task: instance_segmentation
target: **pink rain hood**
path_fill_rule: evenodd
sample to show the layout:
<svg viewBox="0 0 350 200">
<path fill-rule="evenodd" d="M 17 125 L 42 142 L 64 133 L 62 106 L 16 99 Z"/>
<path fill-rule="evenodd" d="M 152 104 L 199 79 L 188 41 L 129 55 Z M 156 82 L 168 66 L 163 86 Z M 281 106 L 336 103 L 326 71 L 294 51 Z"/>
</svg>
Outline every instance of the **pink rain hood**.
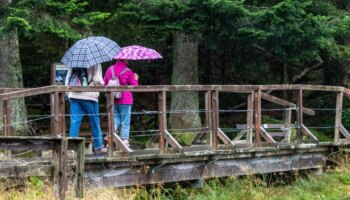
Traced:
<svg viewBox="0 0 350 200">
<path fill-rule="evenodd" d="M 110 79 L 111 80 L 112 78 L 112 72 L 111 67 L 114 67 L 115 77 L 116 77 L 128 66 L 124 63 L 119 61 L 118 62 L 108 68 L 104 77 L 104 84 L 107 85 Z M 134 77 L 134 74 L 132 70 L 128 70 L 123 74 L 120 76 L 119 75 L 119 80 L 121 85 L 129 85 L 138 86 L 138 79 L 137 81 Z M 133 104 L 133 97 L 131 92 L 129 92 L 125 91 L 127 92 L 122 92 L 122 95 L 120 99 L 115 99 L 115 103 L 118 104 Z"/>
</svg>

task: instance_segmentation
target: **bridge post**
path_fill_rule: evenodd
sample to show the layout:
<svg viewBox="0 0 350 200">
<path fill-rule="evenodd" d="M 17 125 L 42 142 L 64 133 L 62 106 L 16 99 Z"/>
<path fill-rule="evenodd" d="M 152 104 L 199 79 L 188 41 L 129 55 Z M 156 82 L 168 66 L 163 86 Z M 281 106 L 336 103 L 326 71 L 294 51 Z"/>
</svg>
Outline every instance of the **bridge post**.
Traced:
<svg viewBox="0 0 350 200">
<path fill-rule="evenodd" d="M 334 135 L 334 142 L 339 142 L 339 132 L 342 119 L 342 115 L 343 99 L 343 92 L 339 92 L 337 93 L 336 108 L 335 124 Z"/>
<path fill-rule="evenodd" d="M 65 198 L 67 187 L 67 152 L 68 142 L 66 137 L 63 138 L 63 139 L 55 143 L 54 149 L 53 152 L 54 168 L 53 175 L 54 185 L 55 199 L 64 200 Z"/>
<path fill-rule="evenodd" d="M 10 136 L 11 134 L 11 125 L 10 127 L 11 121 L 11 117 L 10 100 L 3 100 L 3 135 L 6 136 Z M 9 157 L 11 156 L 11 150 L 5 150 L 5 155 Z"/>
<path fill-rule="evenodd" d="M 217 90 L 213 90 L 215 91 L 211 91 L 211 105 L 212 113 L 211 111 L 212 117 L 211 115 L 212 123 L 212 127 L 211 142 L 211 146 L 214 151 L 218 149 L 218 137 L 219 119 L 219 91 Z"/>
<path fill-rule="evenodd" d="M 247 100 L 247 135 L 246 142 L 248 143 L 252 143 L 253 129 L 254 111 L 254 92 L 252 92 L 252 93 L 248 95 Z"/>
<path fill-rule="evenodd" d="M 112 92 L 108 92 L 106 96 L 106 100 L 108 117 L 108 143 L 109 157 L 112 157 L 113 155 L 114 146 L 113 143 L 113 135 L 116 130 L 113 129 L 115 129 L 114 118 L 114 96 Z"/>
<path fill-rule="evenodd" d="M 50 94 L 50 102 L 51 114 L 53 115 L 51 119 L 51 127 L 52 135 L 55 136 L 59 135 L 59 134 L 61 130 L 60 121 L 61 121 L 60 118 L 59 114 L 60 112 L 59 93 L 57 91 Z"/>
<path fill-rule="evenodd" d="M 205 136 L 206 140 L 209 141 L 210 141 L 211 136 L 210 138 L 211 133 L 212 129 L 212 120 L 211 116 L 212 118 L 211 111 L 212 113 L 211 102 L 211 93 L 212 92 L 209 91 L 205 92 L 205 111 L 206 109 L 205 116 L 205 124 L 207 128 L 208 133 L 209 133 L 209 138 L 208 136 L 206 133 Z M 208 138 L 210 139 L 208 140 L 207 140 Z"/>
<path fill-rule="evenodd" d="M 65 111 L 65 97 L 64 93 L 59 93 L 59 120 L 60 118 L 59 124 L 60 126 L 59 131 L 63 134 L 61 135 L 66 135 L 66 128 Z"/>
<path fill-rule="evenodd" d="M 302 111 L 303 105 L 303 93 L 302 89 L 298 89 L 300 90 L 297 90 L 296 99 L 297 103 L 297 107 L 296 111 L 297 115 L 297 142 L 300 143 L 302 142 L 303 133 L 302 132 L 302 128 L 301 128 L 303 124 L 303 109 Z"/>
<path fill-rule="evenodd" d="M 284 114 L 286 115 L 284 115 L 285 121 L 285 130 L 283 130 L 283 131 L 285 135 L 284 141 L 289 142 L 290 142 L 290 132 L 291 134 L 290 128 L 291 124 L 292 112 L 291 107 L 286 107 L 287 109 Z"/>
<path fill-rule="evenodd" d="M 3 135 L 6 136 L 10 136 L 11 134 L 11 126 L 10 128 L 11 119 L 10 104 L 10 100 L 3 100 Z"/>
<path fill-rule="evenodd" d="M 166 130 L 167 130 L 167 126 L 166 109 L 166 91 L 162 91 L 158 93 L 158 102 L 159 122 L 159 144 L 160 154 L 162 154 L 166 153 L 167 149 L 164 135 Z"/>
<path fill-rule="evenodd" d="M 255 122 L 255 144 L 258 145 L 261 143 L 260 129 L 261 123 L 261 90 L 258 90 L 254 91 L 254 104 L 255 116 L 254 114 Z"/>
</svg>

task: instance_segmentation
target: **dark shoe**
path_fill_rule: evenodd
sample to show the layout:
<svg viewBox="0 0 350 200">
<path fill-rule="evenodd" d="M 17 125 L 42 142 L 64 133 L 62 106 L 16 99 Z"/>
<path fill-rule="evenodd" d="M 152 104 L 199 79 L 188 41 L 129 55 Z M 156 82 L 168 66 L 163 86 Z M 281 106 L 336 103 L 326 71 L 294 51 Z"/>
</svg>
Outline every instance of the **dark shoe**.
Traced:
<svg viewBox="0 0 350 200">
<path fill-rule="evenodd" d="M 97 155 L 104 155 L 108 153 L 108 148 L 102 147 L 104 148 L 99 149 L 94 151 L 94 155 L 96 156 Z"/>
</svg>

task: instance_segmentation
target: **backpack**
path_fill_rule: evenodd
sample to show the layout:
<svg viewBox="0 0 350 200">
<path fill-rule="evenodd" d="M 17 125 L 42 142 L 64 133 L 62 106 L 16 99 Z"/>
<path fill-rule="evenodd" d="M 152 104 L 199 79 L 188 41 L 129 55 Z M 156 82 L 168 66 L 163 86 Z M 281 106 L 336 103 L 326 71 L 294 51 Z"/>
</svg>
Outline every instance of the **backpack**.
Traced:
<svg viewBox="0 0 350 200">
<path fill-rule="evenodd" d="M 115 76 L 114 70 L 114 66 L 111 67 L 112 73 L 112 77 L 110 81 L 109 79 L 108 86 L 118 86 L 122 85 L 120 83 L 119 77 L 123 74 L 129 70 L 130 70 L 129 68 L 125 68 L 118 76 Z M 122 92 L 113 92 L 115 100 L 116 99 L 120 99 L 122 95 Z"/>
<path fill-rule="evenodd" d="M 72 72 L 69 78 L 68 85 L 71 86 L 88 86 L 91 82 L 92 81 L 88 82 L 88 73 L 86 68 L 72 68 Z"/>
</svg>

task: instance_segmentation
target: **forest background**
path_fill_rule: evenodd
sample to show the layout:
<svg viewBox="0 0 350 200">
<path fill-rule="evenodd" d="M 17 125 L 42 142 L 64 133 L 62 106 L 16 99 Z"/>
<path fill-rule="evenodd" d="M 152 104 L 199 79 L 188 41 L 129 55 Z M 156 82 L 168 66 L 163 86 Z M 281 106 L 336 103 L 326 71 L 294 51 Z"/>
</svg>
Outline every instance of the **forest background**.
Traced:
<svg viewBox="0 0 350 200">
<path fill-rule="evenodd" d="M 318 84 L 350 87 L 350 0 L 94 0 L 0 0 L 0 87 L 38 87 L 50 84 L 50 65 L 60 60 L 66 50 L 77 40 L 89 36 L 106 36 L 117 42 L 121 47 L 136 44 L 156 49 L 165 59 L 148 62 L 131 62 L 130 67 L 140 75 L 140 84 L 145 85 L 194 84 Z M 198 94 L 186 93 L 178 93 L 171 96 L 170 109 L 177 110 L 202 107 L 202 100 Z M 306 94 L 304 98 L 307 106 L 323 108 L 335 107 L 335 98 L 326 95 Z M 174 115 L 169 117 L 175 127 L 200 127 L 201 120 L 199 115 L 188 115 L 184 117 L 177 117 Z M 244 97 L 238 96 L 220 96 L 220 107 L 224 109 L 238 108 L 239 104 L 244 110 Z M 134 110 L 152 110 L 155 103 L 153 97 L 136 98 Z M 16 101 L 12 111 L 16 122 L 27 112 L 38 112 L 33 109 L 25 109 L 24 101 Z M 334 124 L 334 113 L 321 114 L 316 123 L 326 125 Z M 153 119 L 139 117 L 132 126 L 140 128 Z M 275 93 L 274 95 L 293 100 L 292 94 Z M 348 115 L 344 115 L 343 123 L 350 128 L 350 120 Z M 24 100 L 27 106 L 39 100 L 33 98 Z M 49 98 L 39 99 L 42 104 L 49 104 Z M 350 112 L 350 104 L 345 102 L 344 111 Z M 103 64 L 104 71 L 112 62 Z M 225 120 L 232 125 L 230 117 Z M 42 113 L 50 109 L 41 109 Z M 273 118 L 274 112 L 269 115 Z"/>
</svg>

